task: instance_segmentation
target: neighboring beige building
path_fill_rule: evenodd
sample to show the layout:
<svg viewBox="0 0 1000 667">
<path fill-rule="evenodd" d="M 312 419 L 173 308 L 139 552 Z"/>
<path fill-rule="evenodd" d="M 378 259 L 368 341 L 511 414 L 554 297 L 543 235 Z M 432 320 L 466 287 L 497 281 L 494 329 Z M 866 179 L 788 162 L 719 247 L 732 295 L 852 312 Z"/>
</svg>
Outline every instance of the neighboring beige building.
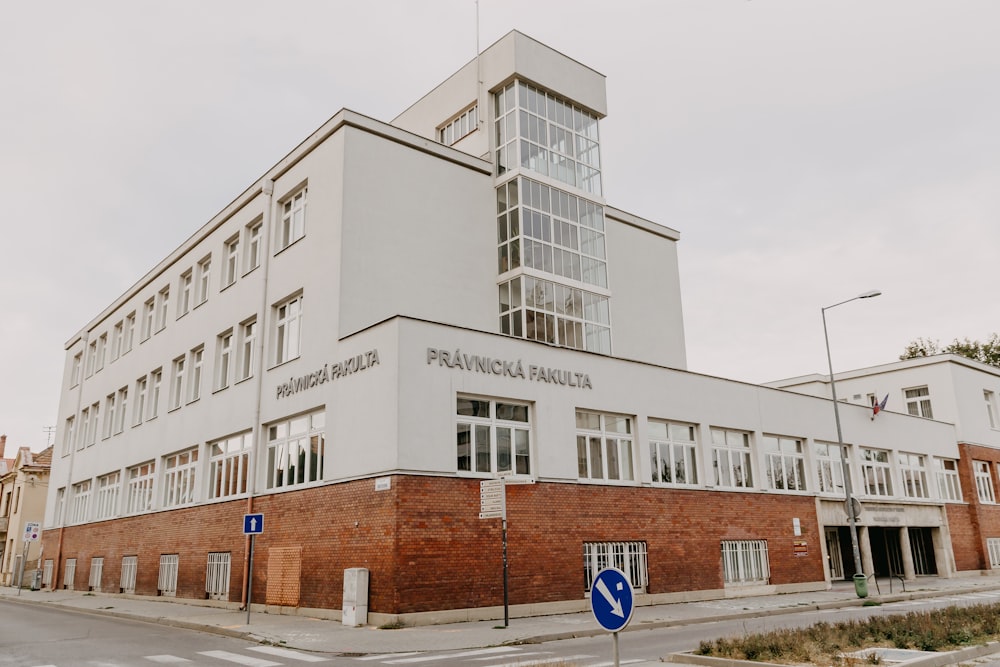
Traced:
<svg viewBox="0 0 1000 667">
<path fill-rule="evenodd" d="M 52 446 L 39 453 L 32 453 L 29 447 L 20 447 L 12 460 L 3 461 L 0 479 L 0 585 L 16 585 L 24 556 L 25 530 L 28 523 L 36 523 L 40 526 L 44 518 L 46 497 L 52 456 Z M 23 584 L 30 583 L 29 573 L 34 570 L 41 555 L 41 539 L 29 542 Z M 3 435 L 0 440 L 0 455 L 7 440 Z"/>
</svg>

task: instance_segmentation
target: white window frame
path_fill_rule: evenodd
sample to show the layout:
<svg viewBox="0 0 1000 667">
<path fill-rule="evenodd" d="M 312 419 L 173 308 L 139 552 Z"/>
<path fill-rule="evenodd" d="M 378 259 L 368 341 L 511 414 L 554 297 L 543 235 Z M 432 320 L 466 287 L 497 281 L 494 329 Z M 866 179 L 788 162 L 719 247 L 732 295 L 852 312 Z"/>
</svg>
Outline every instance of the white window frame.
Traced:
<svg viewBox="0 0 1000 667">
<path fill-rule="evenodd" d="M 905 452 L 897 452 L 897 459 L 905 497 L 912 498 L 931 498 L 928 482 L 926 456 L 918 454 Z"/>
<path fill-rule="evenodd" d="M 761 447 L 764 453 L 766 472 L 769 488 L 773 490 L 790 491 L 806 491 L 807 487 L 805 471 L 805 460 L 802 439 L 766 434 L 761 437 Z"/>
<path fill-rule="evenodd" d="M 234 334 L 232 328 L 217 336 L 216 347 L 216 373 L 215 390 L 218 391 L 227 388 L 233 379 L 234 364 Z"/>
<path fill-rule="evenodd" d="M 179 554 L 161 554 L 160 558 L 157 585 L 157 589 L 158 595 L 169 597 L 176 597 L 177 582 L 179 565 Z"/>
<path fill-rule="evenodd" d="M 299 357 L 301 350 L 301 328 L 303 312 L 303 294 L 298 294 L 273 306 L 273 319 L 274 324 L 273 333 L 274 346 L 272 358 L 274 367 Z"/>
<path fill-rule="evenodd" d="M 104 430 L 102 435 L 103 439 L 109 439 L 113 434 L 114 427 L 116 420 L 116 392 L 106 396 L 105 400 L 104 421 Z"/>
<path fill-rule="evenodd" d="M 974 460 L 973 465 L 974 478 L 976 485 L 978 498 L 981 503 L 992 504 L 996 503 L 990 462 Z"/>
<path fill-rule="evenodd" d="M 66 558 L 64 565 L 63 588 L 67 590 L 74 590 L 75 582 L 75 574 L 77 562 L 77 558 Z"/>
<path fill-rule="evenodd" d="M 106 353 L 108 336 L 106 332 L 100 335 L 97 339 L 96 351 L 95 372 L 98 372 L 102 370 L 105 364 Z"/>
<path fill-rule="evenodd" d="M 890 451 L 863 447 L 860 450 L 862 473 L 865 494 L 874 497 L 892 497 L 894 493 L 891 465 Z"/>
<path fill-rule="evenodd" d="M 269 489 L 298 487 L 322 481 L 324 472 L 325 446 L 325 409 L 316 411 L 270 424 L 265 428 L 266 448 L 265 487 Z"/>
<path fill-rule="evenodd" d="M 168 285 L 158 292 L 156 303 L 156 320 L 154 333 L 158 333 L 165 328 L 167 323 L 170 297 L 170 286 Z"/>
<path fill-rule="evenodd" d="M 239 382 L 253 377 L 255 364 L 258 329 L 257 319 L 255 317 L 243 322 L 240 326 L 239 351 L 239 364 L 237 382 Z"/>
<path fill-rule="evenodd" d="M 250 459 L 253 449 L 253 435 L 251 430 L 209 443 L 208 447 L 209 465 L 209 480 L 208 499 L 236 497 L 246 495 L 248 487 Z"/>
<path fill-rule="evenodd" d="M 91 557 L 88 581 L 88 590 L 95 592 L 101 592 L 101 584 L 103 569 L 103 557 Z"/>
<path fill-rule="evenodd" d="M 115 471 L 97 478 L 97 489 L 95 513 L 95 518 L 99 520 L 112 518 L 118 515 L 118 503 L 121 485 L 120 481 L 121 479 L 120 471 Z"/>
<path fill-rule="evenodd" d="M 62 455 L 66 456 L 70 454 L 74 443 L 76 428 L 76 416 L 74 415 L 66 418 L 65 422 L 63 440 L 63 446 Z"/>
<path fill-rule="evenodd" d="M 117 393 L 116 410 L 116 422 L 114 428 L 114 435 L 122 433 L 124 431 L 127 420 L 128 385 L 119 389 Z"/>
<path fill-rule="evenodd" d="M 697 428 L 691 424 L 650 419 L 647 424 L 651 467 L 651 483 L 673 486 L 692 486 L 698 484 L 698 463 Z"/>
<path fill-rule="evenodd" d="M 204 345 L 199 345 L 190 351 L 189 356 L 187 383 L 187 394 L 186 399 L 187 403 L 192 403 L 200 399 L 201 395 L 201 389 L 204 364 Z"/>
<path fill-rule="evenodd" d="M 155 297 L 152 297 L 143 303 L 143 308 L 141 325 L 140 338 L 141 342 L 148 340 L 151 336 L 154 330 L 155 314 Z"/>
<path fill-rule="evenodd" d="M 983 392 L 987 415 L 987 424 L 989 428 L 995 430 L 1000 429 L 1000 415 L 998 415 L 997 401 L 995 392 L 990 390 L 984 389 Z"/>
<path fill-rule="evenodd" d="M 238 233 L 224 243 L 224 250 L 223 254 L 224 258 L 221 290 L 235 283 L 239 274 L 240 238 Z"/>
<path fill-rule="evenodd" d="M 135 401 L 133 405 L 132 427 L 139 426 L 142 422 L 145 416 L 147 401 L 149 394 L 149 378 L 146 374 L 136 380 L 135 387 Z"/>
<path fill-rule="evenodd" d="M 96 339 L 89 342 L 85 362 L 85 377 L 88 378 L 94 374 L 95 370 L 97 341 Z"/>
<path fill-rule="evenodd" d="M 127 499 L 126 514 L 135 514 L 148 511 L 153 509 L 154 487 L 156 466 L 154 461 L 149 461 L 138 465 L 130 467 L 127 471 Z"/>
<path fill-rule="evenodd" d="M 207 557 L 205 590 L 208 599 L 228 601 L 229 597 L 230 576 L 231 570 L 231 552 L 209 552 Z"/>
<path fill-rule="evenodd" d="M 124 324 L 124 333 L 122 355 L 126 354 L 133 349 L 134 342 L 136 321 L 136 312 L 133 311 L 125 317 Z"/>
<path fill-rule="evenodd" d="M 521 476 L 531 476 L 531 406 L 527 402 L 461 395 L 456 398 L 456 464 L 459 474 L 483 475 L 494 476 L 499 474 Z"/>
<path fill-rule="evenodd" d="M 766 540 L 722 540 L 721 547 L 724 586 L 728 587 L 735 586 L 748 586 L 765 585 L 769 583 L 770 576 L 768 546 Z"/>
<path fill-rule="evenodd" d="M 83 353 L 82 351 L 73 356 L 70 377 L 70 387 L 76 387 L 80 382 L 82 375 L 83 357 Z"/>
<path fill-rule="evenodd" d="M 123 320 L 116 323 L 112 328 L 111 349 L 111 360 L 114 361 L 120 357 L 122 353 L 122 347 L 124 335 L 124 322 Z"/>
<path fill-rule="evenodd" d="M 986 540 L 990 569 L 1000 569 L 1000 538 L 993 537 L 995 538 L 987 538 Z"/>
<path fill-rule="evenodd" d="M 212 257 L 209 255 L 198 262 L 197 280 L 195 287 L 195 307 L 199 306 L 207 301 L 210 293 L 211 271 Z"/>
<path fill-rule="evenodd" d="M 820 493 L 841 495 L 845 494 L 843 475 L 843 462 L 838 448 L 842 447 L 846 450 L 846 446 L 842 446 L 835 443 L 815 442 L 814 451 Z M 843 460 L 850 461 L 848 451 L 842 451 Z"/>
<path fill-rule="evenodd" d="M 179 282 L 178 291 L 177 318 L 181 317 L 190 311 L 192 304 L 192 295 L 194 279 L 192 269 L 188 269 L 180 275 Z"/>
<path fill-rule="evenodd" d="M 262 244 L 262 236 L 263 224 L 262 220 L 258 219 L 246 226 L 245 231 L 245 264 L 246 268 L 244 274 L 245 275 L 260 266 L 263 251 Z"/>
<path fill-rule="evenodd" d="M 938 497 L 944 500 L 956 501 L 961 502 L 963 497 L 962 494 L 957 460 L 938 457 L 932 457 L 932 464 L 934 467 L 938 493 Z"/>
<path fill-rule="evenodd" d="M 624 573 L 634 591 L 640 593 L 645 593 L 648 586 L 648 568 L 647 545 L 645 541 L 635 541 L 631 542 L 583 542 L 584 585 L 585 595 L 589 596 L 595 578 L 600 571 L 609 567 L 615 567 Z"/>
<path fill-rule="evenodd" d="M 120 581 L 120 592 L 124 594 L 135 594 L 137 574 L 138 557 L 134 555 L 122 557 L 122 561 Z"/>
<path fill-rule="evenodd" d="M 91 446 L 96 444 L 99 429 L 100 403 L 99 401 L 92 404 L 90 410 L 90 426 L 86 441 L 86 446 Z"/>
<path fill-rule="evenodd" d="M 277 231 L 276 248 L 278 252 L 288 247 L 303 237 L 305 233 L 304 228 L 306 213 L 308 187 L 303 187 L 282 200 L 280 204 L 280 218 Z"/>
<path fill-rule="evenodd" d="M 754 488 L 753 475 L 752 448 L 751 433 L 744 431 L 713 427 L 711 429 L 714 478 L 714 486 L 721 488 Z"/>
<path fill-rule="evenodd" d="M 86 522 L 89 518 L 90 506 L 90 502 L 92 491 L 92 480 L 86 479 L 72 486 L 71 502 L 70 521 L 67 523 L 78 524 Z"/>
<path fill-rule="evenodd" d="M 196 487 L 199 452 L 199 448 L 195 447 L 164 456 L 162 462 L 162 507 L 167 508 L 183 506 L 190 504 L 196 500 Z"/>
<path fill-rule="evenodd" d="M 150 374 L 150 383 L 149 404 L 147 420 L 155 419 L 158 415 L 158 406 L 162 385 L 162 368 L 154 369 Z"/>
<path fill-rule="evenodd" d="M 928 385 L 908 388 L 903 389 L 904 399 L 909 414 L 925 418 L 932 419 L 933 415 Z"/>
<path fill-rule="evenodd" d="M 634 420 L 630 416 L 580 409 L 576 409 L 576 436 L 577 444 L 578 476 L 579 480 L 590 480 L 611 483 L 634 483 L 635 477 L 634 435 L 632 425 Z"/>
<path fill-rule="evenodd" d="M 76 447 L 78 451 L 84 449 L 87 444 L 86 438 L 90 430 L 90 420 L 91 418 L 89 406 L 81 408 L 79 428 L 76 431 Z M 67 436 L 72 437 L 72 432 L 69 432 Z"/>
<path fill-rule="evenodd" d="M 183 404 L 184 393 L 183 390 L 187 359 L 186 354 L 176 358 L 172 361 L 170 387 L 170 399 L 168 405 L 168 411 L 174 410 L 180 408 Z"/>
</svg>

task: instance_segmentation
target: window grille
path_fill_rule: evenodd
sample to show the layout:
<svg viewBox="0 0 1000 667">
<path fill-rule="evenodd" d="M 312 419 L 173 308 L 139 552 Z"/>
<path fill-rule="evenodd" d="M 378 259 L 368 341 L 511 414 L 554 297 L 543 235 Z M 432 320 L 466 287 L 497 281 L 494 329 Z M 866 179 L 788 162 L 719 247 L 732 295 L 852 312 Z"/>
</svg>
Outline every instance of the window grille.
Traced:
<svg viewBox="0 0 1000 667">
<path fill-rule="evenodd" d="M 160 556 L 160 560 L 157 587 L 159 594 L 165 596 L 175 596 L 177 580 L 179 555 L 175 554 L 165 554 Z"/>
<path fill-rule="evenodd" d="M 73 590 L 74 586 L 76 565 L 76 558 L 66 559 L 63 580 L 63 587 L 68 590 Z"/>
<path fill-rule="evenodd" d="M 51 589 L 52 585 L 53 568 L 54 564 L 52 559 L 46 559 L 43 564 L 42 586 Z"/>
<path fill-rule="evenodd" d="M 748 585 L 767 584 L 770 576 L 768 553 L 766 540 L 741 540 L 737 541 L 721 541 L 724 581 L 726 585 Z"/>
<path fill-rule="evenodd" d="M 122 560 L 120 583 L 120 593 L 135 594 L 137 571 L 137 556 L 124 556 Z"/>
<path fill-rule="evenodd" d="M 229 552 L 209 553 L 206 572 L 206 594 L 209 599 L 228 601 L 230 574 L 230 560 L 231 556 Z"/>
<path fill-rule="evenodd" d="M 648 582 L 647 555 L 647 546 L 645 542 L 609 542 L 583 543 L 585 586 L 585 592 L 589 592 L 598 573 L 605 568 L 613 567 L 622 571 L 631 584 L 633 589 L 639 592 L 645 592 Z"/>
<path fill-rule="evenodd" d="M 94 557 L 91 560 L 88 584 L 89 590 L 96 592 L 100 592 L 103 567 L 103 557 Z"/>
<path fill-rule="evenodd" d="M 987 545 L 990 564 L 990 568 L 1000 568 L 1000 538 L 987 538 Z"/>
</svg>

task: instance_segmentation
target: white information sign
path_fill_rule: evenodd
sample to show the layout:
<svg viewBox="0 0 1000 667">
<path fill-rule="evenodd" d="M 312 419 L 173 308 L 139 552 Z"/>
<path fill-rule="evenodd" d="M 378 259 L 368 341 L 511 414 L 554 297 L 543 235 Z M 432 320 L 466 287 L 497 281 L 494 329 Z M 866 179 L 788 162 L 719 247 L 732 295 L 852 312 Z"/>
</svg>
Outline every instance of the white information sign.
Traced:
<svg viewBox="0 0 1000 667">
<path fill-rule="evenodd" d="M 24 540 L 32 542 L 37 541 L 40 537 L 41 531 L 39 522 L 30 522 L 25 524 Z"/>
</svg>

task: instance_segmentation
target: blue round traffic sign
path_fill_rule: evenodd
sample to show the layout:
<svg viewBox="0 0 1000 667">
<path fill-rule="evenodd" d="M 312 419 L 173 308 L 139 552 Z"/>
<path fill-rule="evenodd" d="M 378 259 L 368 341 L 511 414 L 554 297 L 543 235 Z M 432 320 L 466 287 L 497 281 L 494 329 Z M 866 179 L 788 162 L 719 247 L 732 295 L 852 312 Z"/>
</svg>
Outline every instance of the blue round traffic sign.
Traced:
<svg viewBox="0 0 1000 667">
<path fill-rule="evenodd" d="M 632 587 L 625 574 L 617 568 L 607 568 L 600 571 L 594 579 L 591 589 L 590 603 L 595 618 L 601 627 L 610 632 L 617 632 L 627 626 L 631 619 L 634 609 L 634 599 Z"/>
</svg>

